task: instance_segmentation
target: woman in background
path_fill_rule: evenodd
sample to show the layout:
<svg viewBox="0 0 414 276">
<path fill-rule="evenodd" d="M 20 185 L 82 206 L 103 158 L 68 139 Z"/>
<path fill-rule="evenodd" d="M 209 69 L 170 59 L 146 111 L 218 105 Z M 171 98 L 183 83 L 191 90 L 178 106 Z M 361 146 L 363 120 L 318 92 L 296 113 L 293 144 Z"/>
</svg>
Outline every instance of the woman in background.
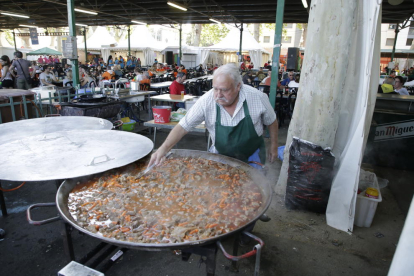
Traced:
<svg viewBox="0 0 414 276">
<path fill-rule="evenodd" d="M 9 73 L 9 68 L 11 64 L 9 57 L 7 55 L 3 55 L 2 57 L 1 55 L 0 61 L 2 65 L 1 72 L 1 77 L 2 87 L 8 89 L 13 89 L 14 83 L 10 71 Z"/>
</svg>

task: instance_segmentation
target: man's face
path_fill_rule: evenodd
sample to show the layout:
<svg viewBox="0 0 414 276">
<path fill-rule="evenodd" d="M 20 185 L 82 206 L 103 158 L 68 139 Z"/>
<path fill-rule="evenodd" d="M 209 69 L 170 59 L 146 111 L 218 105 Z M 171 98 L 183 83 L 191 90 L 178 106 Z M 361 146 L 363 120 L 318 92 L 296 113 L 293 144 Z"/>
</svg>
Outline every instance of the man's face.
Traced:
<svg viewBox="0 0 414 276">
<path fill-rule="evenodd" d="M 288 76 L 290 80 L 293 80 L 293 73 L 289 73 Z"/>
<path fill-rule="evenodd" d="M 219 104 L 223 106 L 230 106 L 234 103 L 237 98 L 238 97 L 241 86 L 241 84 L 235 85 L 233 80 L 229 76 L 225 75 L 218 75 L 213 78 L 214 100 Z"/>
<path fill-rule="evenodd" d="M 46 68 L 45 71 L 46 75 L 47 74 L 50 72 L 50 68 Z"/>
<path fill-rule="evenodd" d="M 186 75 L 181 76 L 183 77 L 177 77 L 177 80 L 176 81 L 181 84 L 186 80 Z"/>
</svg>

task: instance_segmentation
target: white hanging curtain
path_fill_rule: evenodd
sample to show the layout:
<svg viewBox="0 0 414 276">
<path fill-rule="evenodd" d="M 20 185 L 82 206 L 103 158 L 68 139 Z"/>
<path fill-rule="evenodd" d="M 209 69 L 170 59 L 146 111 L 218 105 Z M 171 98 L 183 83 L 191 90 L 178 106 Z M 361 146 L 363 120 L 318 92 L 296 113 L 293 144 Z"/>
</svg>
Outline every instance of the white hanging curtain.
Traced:
<svg viewBox="0 0 414 276">
<path fill-rule="evenodd" d="M 253 62 L 254 69 L 259 69 L 262 63 L 262 51 L 260 50 L 249 50 L 249 54 L 251 59 L 251 62 Z"/>
<path fill-rule="evenodd" d="M 101 51 L 101 55 L 104 61 L 105 64 L 108 60 L 110 53 L 110 49 L 108 48 L 102 48 Z"/>
<path fill-rule="evenodd" d="M 355 27 L 350 38 L 351 47 L 348 52 L 349 62 L 343 89 L 346 93 L 342 99 L 338 128 L 333 150 L 337 160 L 337 173 L 332 184 L 330 196 L 326 213 L 328 225 L 344 231 L 352 232 L 354 223 L 356 197 L 358 188 L 360 168 L 375 106 L 379 78 L 381 23 L 381 6 L 376 1 L 365 0 L 354 2 L 358 5 L 355 10 Z"/>
<path fill-rule="evenodd" d="M 202 49 L 201 52 L 200 63 L 204 65 L 202 66 L 205 66 L 207 64 L 209 55 L 210 54 L 210 50 L 204 49 Z"/>
<path fill-rule="evenodd" d="M 147 48 L 144 50 L 145 64 L 142 65 L 152 66 L 151 65 L 153 64 L 154 60 L 154 51 L 152 49 L 148 48 Z"/>
</svg>

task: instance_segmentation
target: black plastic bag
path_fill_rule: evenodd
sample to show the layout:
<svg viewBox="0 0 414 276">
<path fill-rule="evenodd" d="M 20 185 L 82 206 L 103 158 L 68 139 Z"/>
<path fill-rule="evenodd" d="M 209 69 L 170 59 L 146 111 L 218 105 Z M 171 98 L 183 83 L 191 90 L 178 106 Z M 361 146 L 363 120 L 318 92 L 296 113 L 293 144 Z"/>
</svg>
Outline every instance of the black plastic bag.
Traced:
<svg viewBox="0 0 414 276">
<path fill-rule="evenodd" d="M 297 209 L 306 210 L 319 213 L 325 213 L 329 197 L 333 176 L 333 169 L 335 161 L 334 156 L 329 148 L 324 149 L 320 146 L 314 144 L 310 142 L 294 137 L 289 150 L 289 166 L 285 202 L 286 207 L 290 209 Z"/>
</svg>

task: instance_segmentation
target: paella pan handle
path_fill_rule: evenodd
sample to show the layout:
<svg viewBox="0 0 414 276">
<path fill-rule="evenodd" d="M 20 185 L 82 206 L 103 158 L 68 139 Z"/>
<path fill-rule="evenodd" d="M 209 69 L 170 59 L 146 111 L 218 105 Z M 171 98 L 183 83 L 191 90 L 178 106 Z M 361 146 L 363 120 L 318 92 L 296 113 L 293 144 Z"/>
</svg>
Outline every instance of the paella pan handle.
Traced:
<svg viewBox="0 0 414 276">
<path fill-rule="evenodd" d="M 114 129 L 118 127 L 121 127 L 123 125 L 123 121 L 122 120 L 118 120 L 113 122 L 113 127 Z"/>
<path fill-rule="evenodd" d="M 242 259 L 250 257 L 255 255 L 259 252 L 260 254 L 260 249 L 264 246 L 264 242 L 258 237 L 254 235 L 249 232 L 245 231 L 242 232 L 242 233 L 255 240 L 258 242 L 258 245 L 254 247 L 255 248 L 251 251 L 239 256 L 234 256 L 227 253 L 222 244 L 220 241 L 217 241 L 217 244 L 222 251 L 225 257 L 230 260 L 234 261 L 238 261 Z"/>
<path fill-rule="evenodd" d="M 27 219 L 30 224 L 35 225 L 42 225 L 53 222 L 59 220 L 60 220 L 60 218 L 59 216 L 51 218 L 45 220 L 37 221 L 31 219 L 31 210 L 35 208 L 42 207 L 56 207 L 56 203 L 37 203 L 39 204 L 34 204 L 29 206 L 27 210 Z"/>
<path fill-rule="evenodd" d="M 105 154 L 106 155 L 97 156 L 93 158 L 92 159 L 88 165 L 86 166 L 94 166 L 98 164 L 107 162 L 112 160 L 115 158 L 110 158 L 109 156 Z M 102 158 L 105 158 L 103 161 Z M 98 159 L 101 159 L 99 162 Z"/>
</svg>

